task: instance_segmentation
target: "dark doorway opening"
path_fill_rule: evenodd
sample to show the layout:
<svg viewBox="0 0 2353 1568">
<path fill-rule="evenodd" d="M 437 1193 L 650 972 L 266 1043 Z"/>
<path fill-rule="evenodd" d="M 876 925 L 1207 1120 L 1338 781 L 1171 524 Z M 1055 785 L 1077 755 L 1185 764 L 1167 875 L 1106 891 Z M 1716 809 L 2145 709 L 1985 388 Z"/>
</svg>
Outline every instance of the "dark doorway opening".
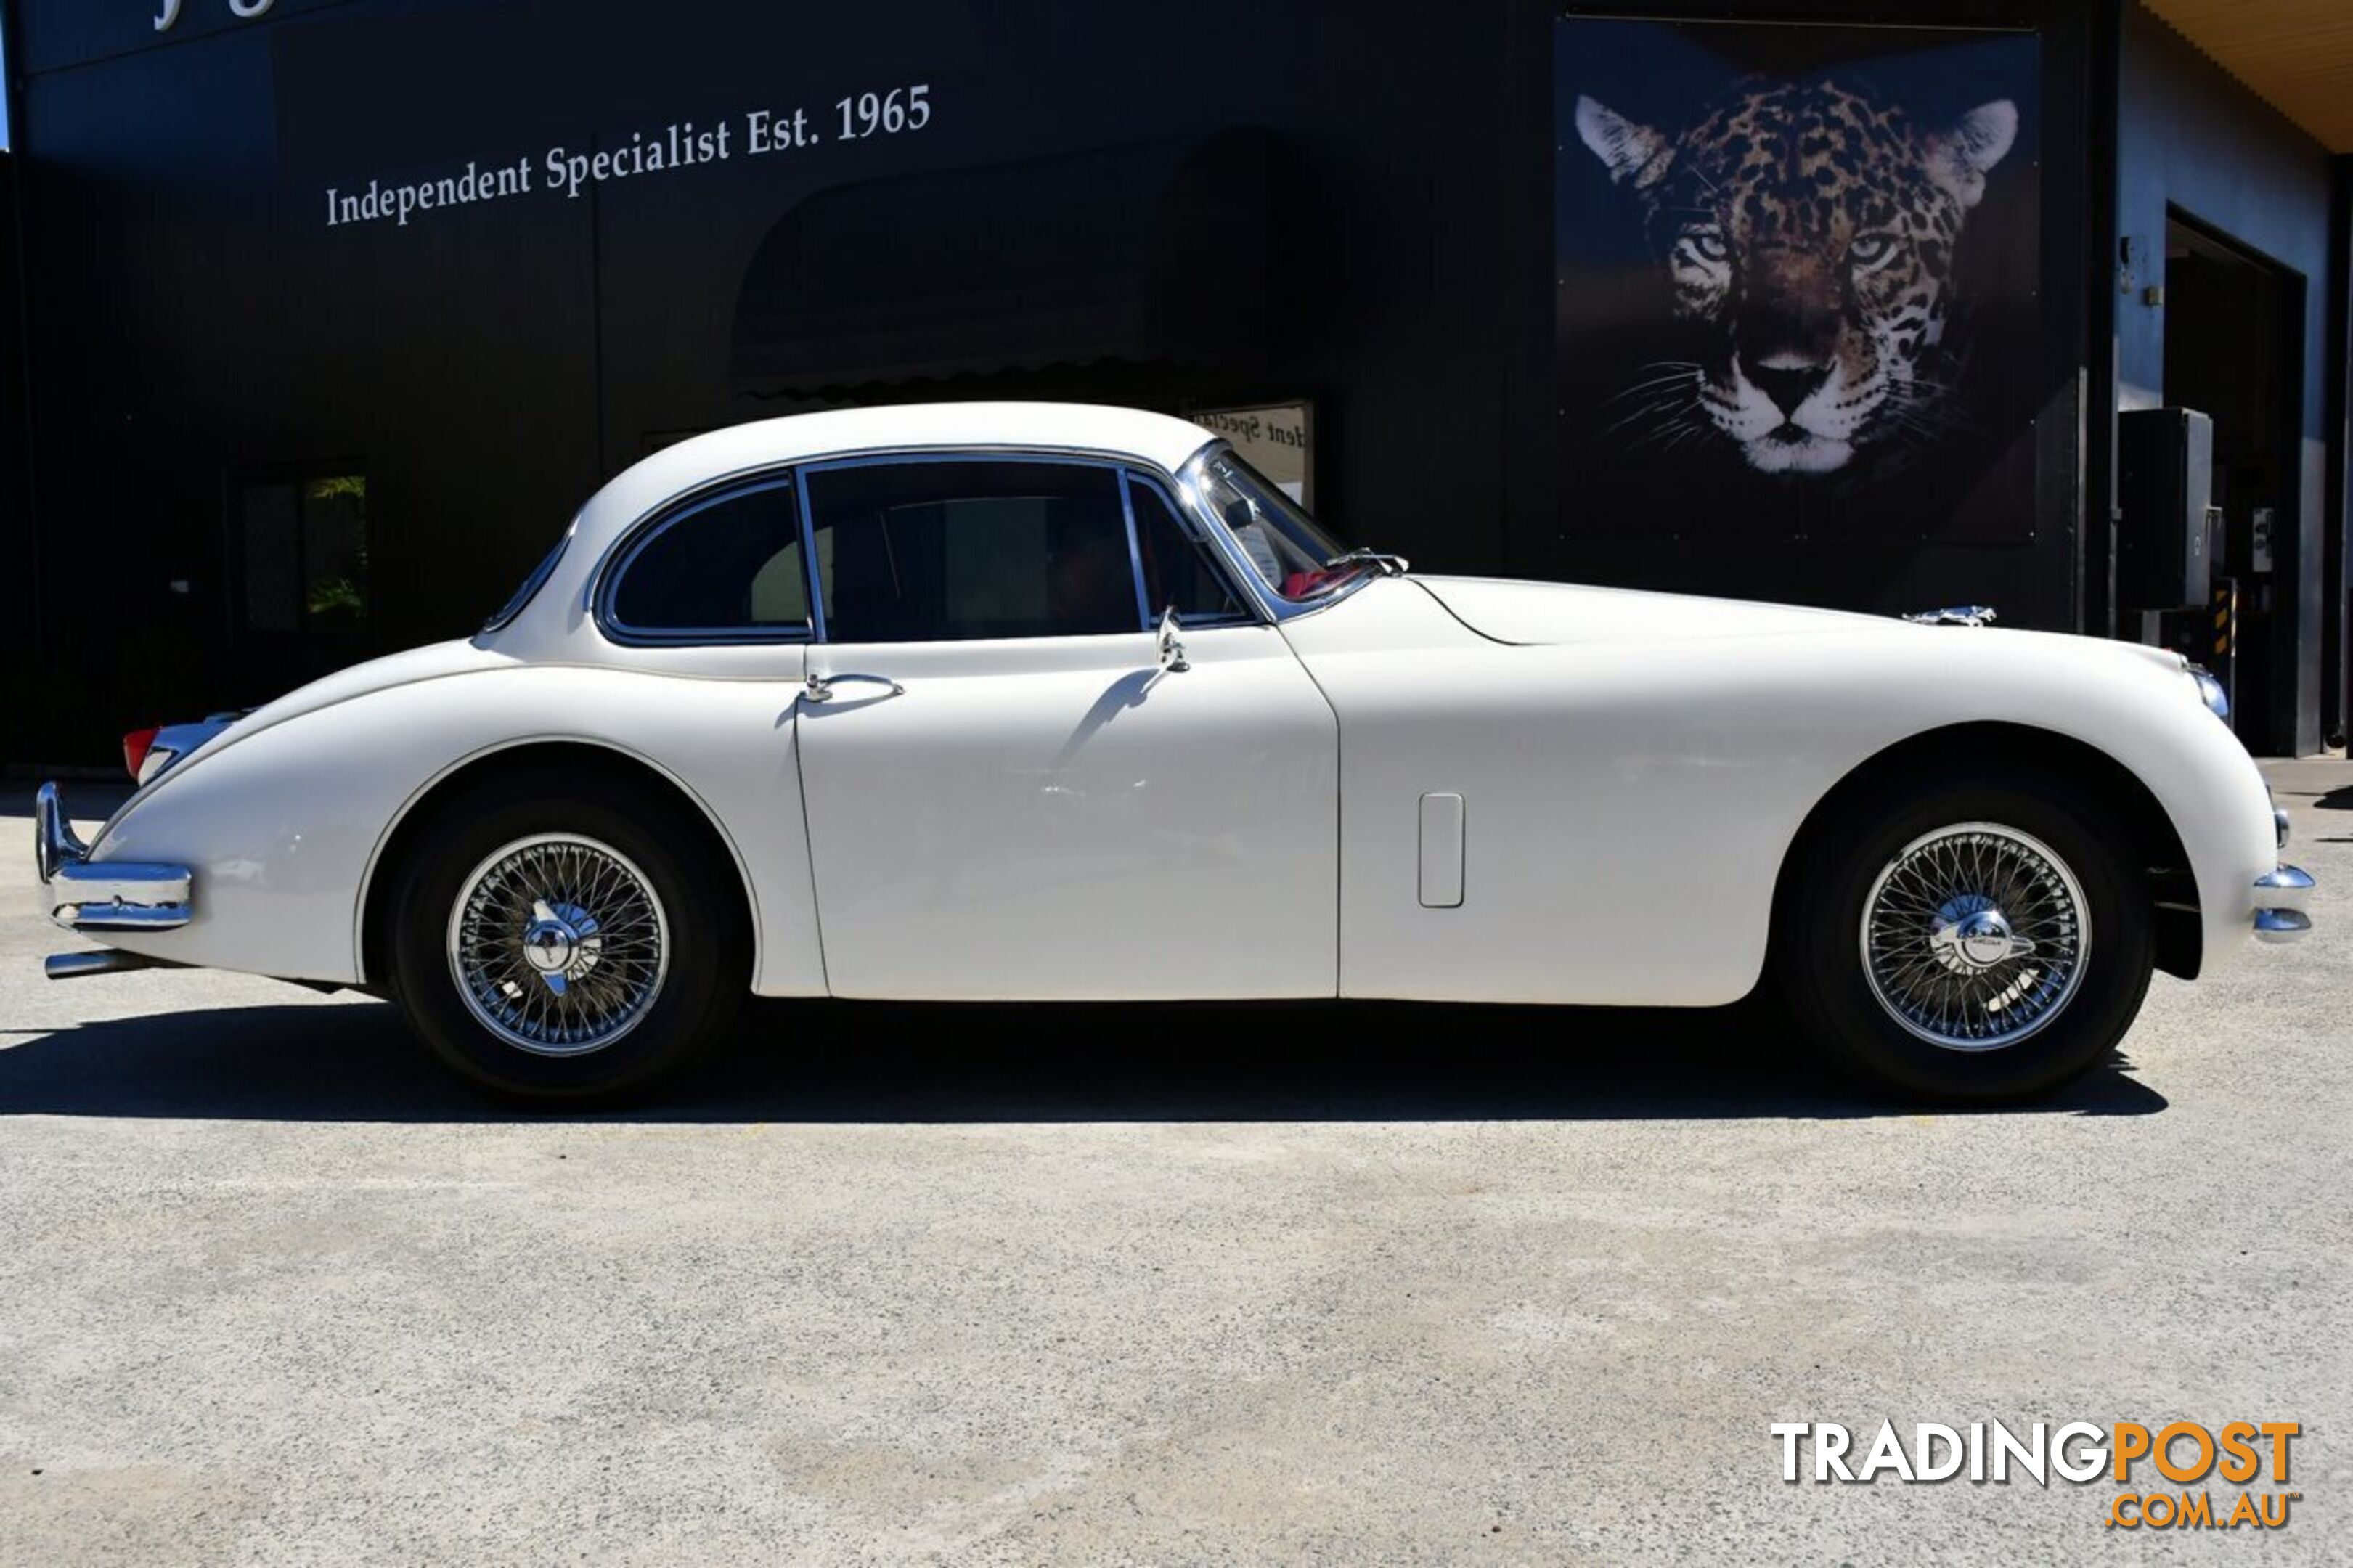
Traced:
<svg viewBox="0 0 2353 1568">
<path fill-rule="evenodd" d="M 2301 570 L 2296 431 L 2300 426 L 2302 277 L 2176 211 L 2168 216 L 2165 289 L 2164 392 L 2166 404 L 2203 411 L 2213 422 L 2211 502 L 2223 512 L 2223 528 L 2213 575 L 2238 584 L 2238 634 L 2233 685 L 2238 734 L 2257 755 L 2293 752 L 2296 747 L 2297 590 Z"/>
</svg>

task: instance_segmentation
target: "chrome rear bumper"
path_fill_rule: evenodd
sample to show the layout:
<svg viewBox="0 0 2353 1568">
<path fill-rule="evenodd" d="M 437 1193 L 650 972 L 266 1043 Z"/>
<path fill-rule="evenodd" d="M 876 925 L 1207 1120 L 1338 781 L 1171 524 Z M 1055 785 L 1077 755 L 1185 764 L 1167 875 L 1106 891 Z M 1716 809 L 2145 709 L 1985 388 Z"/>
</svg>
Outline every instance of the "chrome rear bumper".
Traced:
<svg viewBox="0 0 2353 1568">
<path fill-rule="evenodd" d="M 61 927 L 82 931 L 144 931 L 177 929 L 193 918 L 192 875 L 188 867 L 152 862 L 89 860 L 89 850 L 74 835 L 54 783 L 41 784 L 35 801 L 35 849 L 37 868 L 48 917 Z"/>
</svg>

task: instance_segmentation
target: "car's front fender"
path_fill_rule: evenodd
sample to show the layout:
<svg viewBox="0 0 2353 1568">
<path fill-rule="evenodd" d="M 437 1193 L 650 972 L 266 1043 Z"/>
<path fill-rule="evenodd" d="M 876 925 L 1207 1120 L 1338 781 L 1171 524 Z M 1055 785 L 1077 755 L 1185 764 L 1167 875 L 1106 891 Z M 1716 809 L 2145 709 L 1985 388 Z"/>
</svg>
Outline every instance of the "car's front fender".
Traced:
<svg viewBox="0 0 2353 1568">
<path fill-rule="evenodd" d="M 1999 724 L 2046 732 L 2099 751 L 2147 786 L 2180 837 L 2200 892 L 2205 965 L 2221 963 L 2252 933 L 2257 881 L 2274 861 L 2270 810 L 2260 773 L 2234 737 L 2205 710 L 2178 659 L 2081 638 L 1841 618 L 1716 637 L 1679 621 L 1658 635 L 1504 646 L 1419 610 L 1409 597 L 1370 595 L 1284 628 L 1339 715 L 1343 743 L 1343 991 L 1349 995 L 1668 1005 L 1716 1005 L 1755 987 L 1768 952 L 1774 890 L 1803 823 L 1842 782 L 1889 751 L 1945 731 Z M 1417 895 L 1422 799 L 1436 791 L 1464 797 L 1464 897 L 1458 907 L 1425 909 Z"/>
</svg>

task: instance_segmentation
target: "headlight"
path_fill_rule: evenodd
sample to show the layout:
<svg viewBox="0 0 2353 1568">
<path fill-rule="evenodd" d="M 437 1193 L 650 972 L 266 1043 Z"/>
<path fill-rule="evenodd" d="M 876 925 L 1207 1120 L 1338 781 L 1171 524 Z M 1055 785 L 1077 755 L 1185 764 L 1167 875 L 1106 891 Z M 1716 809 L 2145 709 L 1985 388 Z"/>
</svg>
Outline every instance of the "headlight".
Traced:
<svg viewBox="0 0 2353 1568">
<path fill-rule="evenodd" d="M 2195 664 L 2189 664 L 2186 668 L 2196 684 L 2200 698 L 2204 704 L 2217 718 L 2228 721 L 2231 712 L 2231 706 L 2227 691 L 2221 682 L 2207 669 Z"/>
</svg>

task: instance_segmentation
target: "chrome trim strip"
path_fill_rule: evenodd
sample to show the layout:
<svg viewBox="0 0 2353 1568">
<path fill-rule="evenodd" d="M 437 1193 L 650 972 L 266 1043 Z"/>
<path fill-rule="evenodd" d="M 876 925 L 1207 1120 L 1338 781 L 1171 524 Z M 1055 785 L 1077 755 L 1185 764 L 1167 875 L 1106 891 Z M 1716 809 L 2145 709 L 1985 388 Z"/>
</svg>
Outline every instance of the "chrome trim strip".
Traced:
<svg viewBox="0 0 2353 1568">
<path fill-rule="evenodd" d="M 807 485 L 800 482 L 797 472 L 792 479 L 798 516 L 804 570 L 805 588 L 809 599 L 813 640 L 821 643 L 827 640 L 827 621 L 825 608 L 825 586 L 819 577 L 812 512 Z"/>
<path fill-rule="evenodd" d="M 2254 936 L 2267 944 L 2280 945 L 2294 942 L 2307 934 L 2311 929 L 2310 917 L 2302 911 L 2290 910 L 2261 910 L 2256 912 L 2253 926 Z"/>
<path fill-rule="evenodd" d="M 45 977 L 54 981 L 126 972 L 155 967 L 174 967 L 166 962 L 143 955 L 111 949 L 49 955 L 44 961 Z"/>
<path fill-rule="evenodd" d="M 2275 848 L 2284 849 L 2291 836 L 2291 822 L 2286 809 L 2274 806 L 2273 813 L 2275 833 Z"/>
<path fill-rule="evenodd" d="M 1128 468 L 1124 465 L 1117 470 L 1117 482 L 1130 556 L 1131 574 L 1140 626 L 1148 630 L 1153 625 L 1153 613 L 1149 605 L 1132 493 L 1133 481 Z"/>
</svg>

